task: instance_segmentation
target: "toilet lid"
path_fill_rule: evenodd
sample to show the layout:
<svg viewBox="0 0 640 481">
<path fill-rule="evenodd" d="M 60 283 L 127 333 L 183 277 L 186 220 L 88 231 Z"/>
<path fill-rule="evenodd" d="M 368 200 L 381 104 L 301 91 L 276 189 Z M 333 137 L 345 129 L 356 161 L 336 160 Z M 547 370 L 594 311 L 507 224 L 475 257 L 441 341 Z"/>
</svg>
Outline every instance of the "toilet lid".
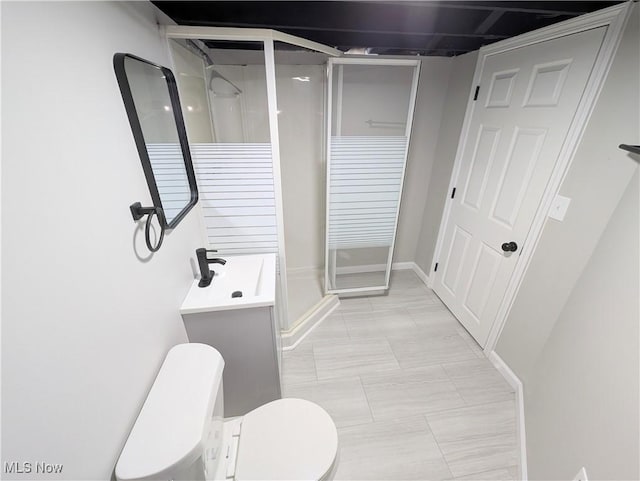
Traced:
<svg viewBox="0 0 640 481">
<path fill-rule="evenodd" d="M 338 445 L 337 431 L 334 422 L 324 409 L 310 401 L 289 398 L 277 400 L 262 406 L 245 415 L 242 422 L 235 475 L 236 481 L 251 480 L 320 480 L 331 470 L 336 456 Z"/>
</svg>

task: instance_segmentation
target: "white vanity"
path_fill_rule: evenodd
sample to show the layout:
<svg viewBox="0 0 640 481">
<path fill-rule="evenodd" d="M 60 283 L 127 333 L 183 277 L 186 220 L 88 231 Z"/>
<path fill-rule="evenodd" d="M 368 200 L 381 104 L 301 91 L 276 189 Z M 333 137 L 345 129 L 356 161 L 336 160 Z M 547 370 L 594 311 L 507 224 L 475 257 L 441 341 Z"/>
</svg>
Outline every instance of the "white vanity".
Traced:
<svg viewBox="0 0 640 481">
<path fill-rule="evenodd" d="M 258 255 L 225 256 L 226 265 L 215 265 L 215 274 L 210 286 L 202 288 L 198 287 L 199 279 L 194 281 L 180 309 L 190 342 L 209 344 L 220 352 L 225 361 L 224 374 L 224 397 L 225 417 L 242 415 L 268 402 L 281 398 L 280 368 L 281 349 L 280 330 L 277 324 L 275 312 L 276 263 L 275 254 L 262 254 Z"/>
</svg>

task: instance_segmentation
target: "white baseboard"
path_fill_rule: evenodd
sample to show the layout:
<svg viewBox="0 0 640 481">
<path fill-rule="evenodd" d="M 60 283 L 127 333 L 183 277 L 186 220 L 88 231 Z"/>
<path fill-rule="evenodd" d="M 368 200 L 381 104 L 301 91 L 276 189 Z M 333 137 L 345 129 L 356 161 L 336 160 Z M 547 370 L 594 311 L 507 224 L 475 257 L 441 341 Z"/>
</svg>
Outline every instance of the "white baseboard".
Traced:
<svg viewBox="0 0 640 481">
<path fill-rule="evenodd" d="M 297 267 L 293 268 L 287 268 L 287 275 L 295 277 L 315 277 L 319 278 L 323 277 L 322 275 L 323 269 L 320 267 Z"/>
<path fill-rule="evenodd" d="M 414 262 L 412 262 L 412 269 L 417 276 L 428 288 L 429 278 L 425 272 Z"/>
<path fill-rule="evenodd" d="M 412 270 L 421 281 L 427 286 L 428 286 L 429 279 L 425 272 L 414 262 L 410 261 L 408 262 L 403 262 L 393 263 L 392 268 L 394 270 Z"/>
<path fill-rule="evenodd" d="M 410 270 L 414 269 L 415 263 L 410 261 L 406 261 L 408 262 L 396 262 L 392 263 L 392 270 Z"/>
<path fill-rule="evenodd" d="M 372 265 L 349 266 L 341 267 L 337 268 L 336 273 L 339 274 L 348 274 L 384 271 L 386 268 L 386 264 L 370 264 Z M 392 270 L 412 270 L 420 279 L 427 286 L 429 279 L 425 273 L 414 261 L 407 261 L 405 262 L 396 262 L 392 264 Z"/>
<path fill-rule="evenodd" d="M 334 295 L 326 295 L 324 298 L 303 315 L 303 319 L 292 328 L 281 333 L 282 347 L 283 352 L 295 349 L 299 343 L 327 318 L 340 304 L 338 296 Z"/>
<path fill-rule="evenodd" d="M 516 394 L 517 424 L 517 434 L 519 442 L 520 458 L 520 480 L 527 481 L 528 477 L 527 472 L 527 463 L 526 440 L 524 402 L 523 385 L 521 381 L 517 376 L 504 361 L 495 351 L 491 351 L 487 356 L 490 361 L 502 375 L 510 386 L 514 389 Z"/>
</svg>

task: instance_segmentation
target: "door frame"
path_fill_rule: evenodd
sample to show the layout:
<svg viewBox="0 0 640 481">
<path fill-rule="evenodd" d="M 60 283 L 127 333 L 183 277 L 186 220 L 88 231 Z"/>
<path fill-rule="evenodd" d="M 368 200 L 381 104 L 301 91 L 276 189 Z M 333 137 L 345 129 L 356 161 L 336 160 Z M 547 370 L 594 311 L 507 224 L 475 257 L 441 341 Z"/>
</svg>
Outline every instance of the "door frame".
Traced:
<svg viewBox="0 0 640 481">
<path fill-rule="evenodd" d="M 283 42 L 326 54 L 331 57 L 342 57 L 342 51 L 329 46 L 274 30 L 269 29 L 185 26 L 177 25 L 167 25 L 163 27 L 168 49 L 170 51 L 168 43 L 171 39 L 211 40 L 233 40 L 239 42 L 259 42 L 263 44 L 263 52 L 265 63 L 265 74 L 270 138 L 274 184 L 278 247 L 279 281 L 279 308 L 278 313 L 279 329 L 284 330 L 289 329 L 295 320 L 289 319 L 285 237 L 279 135 L 279 128 L 277 112 L 277 97 L 274 42 Z"/>
<path fill-rule="evenodd" d="M 572 162 L 611 65 L 631 11 L 631 1 L 620 4 L 489 45 L 480 49 L 454 164 L 430 270 L 435 273 L 435 266 L 443 249 L 444 236 L 451 212 L 452 204 L 448 195 L 457 184 L 462 161 L 463 150 L 468 139 L 471 120 L 475 106 L 474 97 L 476 88 L 479 84 L 487 58 L 515 49 L 600 27 L 607 26 L 606 32 L 584 92 L 572 121 L 529 231 L 524 241 L 508 286 L 493 323 L 484 350 L 486 354 L 494 350 L 539 241 L 553 201 L 559 190 Z M 428 286 L 432 289 L 435 275 L 430 275 Z"/>
</svg>

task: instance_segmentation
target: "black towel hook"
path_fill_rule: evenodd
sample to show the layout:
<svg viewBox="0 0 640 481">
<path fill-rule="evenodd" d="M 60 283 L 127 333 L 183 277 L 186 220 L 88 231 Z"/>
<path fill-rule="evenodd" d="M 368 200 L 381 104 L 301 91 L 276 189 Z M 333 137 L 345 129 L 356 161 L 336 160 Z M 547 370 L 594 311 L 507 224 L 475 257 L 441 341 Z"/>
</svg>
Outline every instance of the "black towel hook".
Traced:
<svg viewBox="0 0 640 481">
<path fill-rule="evenodd" d="M 129 207 L 134 221 L 137 221 L 147 214 L 147 218 L 145 228 L 145 241 L 148 249 L 152 252 L 157 252 L 160 248 L 164 239 L 166 220 L 162 207 L 142 207 L 141 202 L 136 202 Z M 155 214 L 158 218 L 158 222 L 160 226 L 160 236 L 155 246 L 152 245 L 150 237 L 151 221 Z"/>
<path fill-rule="evenodd" d="M 635 154 L 639 154 L 640 156 L 640 145 L 636 145 L 620 144 L 619 147 L 621 149 Z"/>
</svg>

